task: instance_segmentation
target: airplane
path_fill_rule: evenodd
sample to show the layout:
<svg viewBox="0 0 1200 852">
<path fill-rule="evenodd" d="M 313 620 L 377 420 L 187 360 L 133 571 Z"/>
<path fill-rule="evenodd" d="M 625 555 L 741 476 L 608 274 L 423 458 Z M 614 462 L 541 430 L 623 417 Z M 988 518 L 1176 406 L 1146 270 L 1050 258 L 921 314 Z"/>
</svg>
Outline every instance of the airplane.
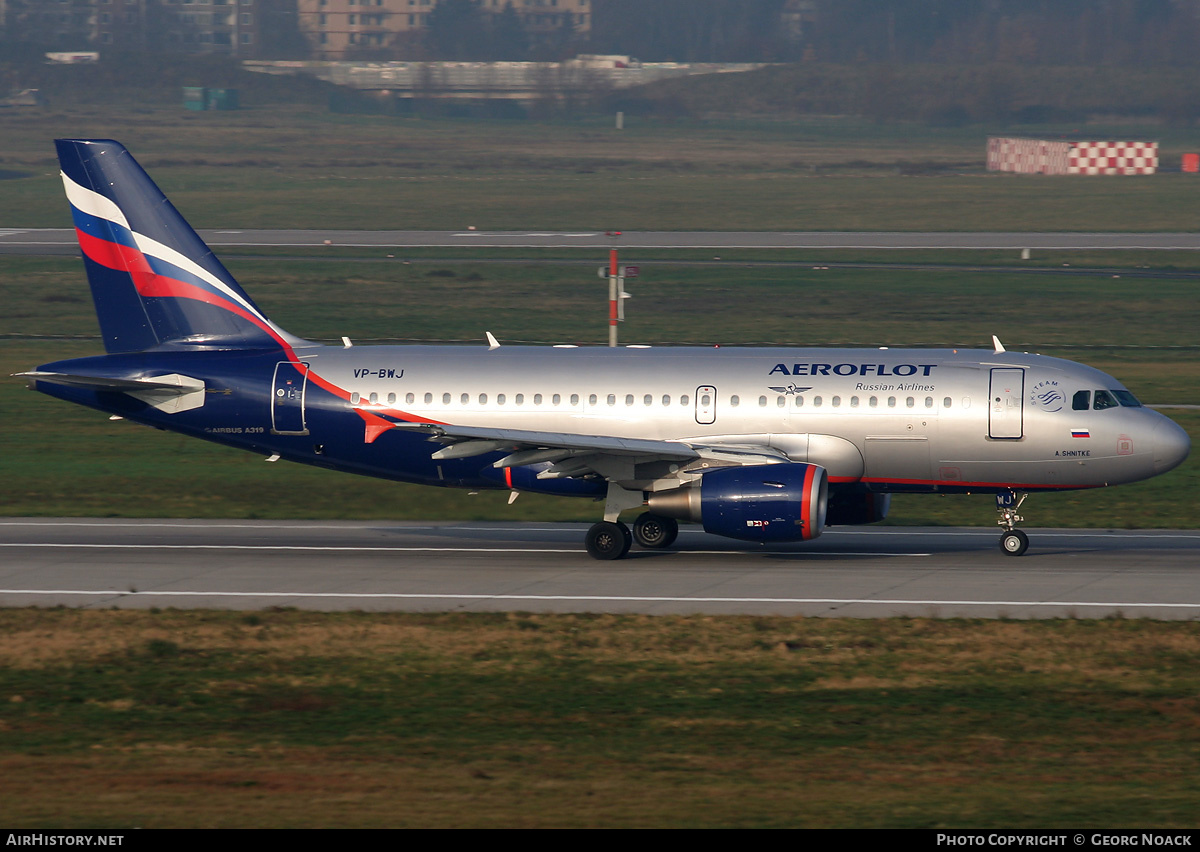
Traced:
<svg viewBox="0 0 1200 852">
<path fill-rule="evenodd" d="M 441 486 L 578 496 L 604 502 L 603 518 L 586 533 L 586 549 L 597 560 L 623 559 L 634 541 L 651 550 L 671 547 L 682 521 L 698 523 L 709 533 L 758 544 L 815 540 L 827 526 L 866 524 L 885 519 L 893 492 L 996 494 L 1001 551 L 1019 557 L 1029 546 L 1018 511 L 1029 493 L 1093 488 L 1146 479 L 1177 467 L 1189 455 L 1189 435 L 1168 418 L 1145 407 L 1116 379 L 1088 366 L 1055 358 L 1006 351 L 995 336 L 991 350 L 502 346 L 489 331 L 487 346 L 385 346 L 325 345 L 291 336 L 259 309 L 123 146 L 113 140 L 57 139 L 61 171 L 107 354 L 53 362 L 21 374 L 32 389 L 121 418 L 285 460 L 382 478 Z M 631 531 L 619 515 L 639 509 Z"/>
</svg>

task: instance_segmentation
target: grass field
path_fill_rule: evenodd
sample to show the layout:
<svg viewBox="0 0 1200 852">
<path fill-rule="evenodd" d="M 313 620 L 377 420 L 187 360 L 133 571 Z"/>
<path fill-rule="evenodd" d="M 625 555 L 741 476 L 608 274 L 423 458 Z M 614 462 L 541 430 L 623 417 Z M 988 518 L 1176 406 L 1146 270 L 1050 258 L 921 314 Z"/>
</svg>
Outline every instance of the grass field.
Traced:
<svg viewBox="0 0 1200 852">
<path fill-rule="evenodd" d="M 1194 625 L 1115 620 L 1046 622 L 437 614 L 433 615 L 89 611 L 0 610 L 0 822 L 11 827 L 795 827 L 1192 828 L 1200 799 L 1200 702 L 1200 635 Z"/>
<path fill-rule="evenodd" d="M 1200 211 L 1194 175 L 1164 174 L 1143 178 L 1055 178 L 986 174 L 983 165 L 987 134 L 1021 132 L 1009 127 L 934 128 L 904 124 L 881 125 L 855 119 L 790 121 L 634 121 L 620 133 L 599 118 L 545 123 L 332 115 L 301 107 L 260 108 L 230 113 L 190 113 L 178 108 L 146 107 L 123 113 L 98 108 L 22 115 L 4 126 L 1 169 L 30 176 L 2 183 L 7 212 L 3 226 L 64 227 L 70 224 L 57 182 L 52 139 L 58 136 L 114 137 L 126 144 L 196 227 L 365 228 L 505 228 L 633 230 L 1188 230 Z M 1052 137 L 1064 132 L 1161 139 L 1163 164 L 1178 167 L 1180 153 L 1200 150 L 1200 132 L 1135 126 L 1037 129 Z"/>
</svg>

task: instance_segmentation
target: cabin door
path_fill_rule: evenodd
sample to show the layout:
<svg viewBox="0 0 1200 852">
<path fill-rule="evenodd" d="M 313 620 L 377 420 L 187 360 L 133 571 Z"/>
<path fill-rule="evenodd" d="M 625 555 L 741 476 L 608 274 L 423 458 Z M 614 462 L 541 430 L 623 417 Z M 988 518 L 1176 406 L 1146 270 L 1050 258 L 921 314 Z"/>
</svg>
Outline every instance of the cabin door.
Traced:
<svg viewBox="0 0 1200 852">
<path fill-rule="evenodd" d="M 309 364 L 301 362 L 279 362 L 275 369 L 272 393 L 272 433 L 284 435 L 309 435 L 306 425 L 305 414 L 305 397 Z"/>
<path fill-rule="evenodd" d="M 989 434 L 990 438 L 1011 439 L 1020 439 L 1023 435 L 1023 400 L 1024 368 L 992 368 L 991 373 L 991 390 L 989 398 Z"/>
</svg>

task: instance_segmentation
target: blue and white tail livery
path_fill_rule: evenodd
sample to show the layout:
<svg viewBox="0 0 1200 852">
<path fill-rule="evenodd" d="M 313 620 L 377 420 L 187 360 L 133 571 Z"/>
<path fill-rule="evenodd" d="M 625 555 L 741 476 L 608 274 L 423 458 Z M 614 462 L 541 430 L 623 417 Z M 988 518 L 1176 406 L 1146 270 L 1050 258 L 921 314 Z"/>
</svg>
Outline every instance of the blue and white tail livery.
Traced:
<svg viewBox="0 0 1200 852">
<path fill-rule="evenodd" d="M 496 488 L 603 499 L 603 518 L 586 535 L 587 550 L 598 559 L 621 559 L 635 542 L 646 548 L 672 547 L 680 521 L 699 523 L 710 533 L 758 543 L 807 541 L 830 525 L 871 523 L 884 518 L 891 493 L 983 492 L 996 495 L 1003 552 L 1019 556 L 1029 544 L 1016 511 L 1029 492 L 1101 487 L 1153 477 L 1179 465 L 1191 449 L 1187 434 L 1169 419 L 1142 406 L 1115 378 L 1078 363 L 1002 350 L 747 348 L 569 348 L 502 346 L 323 346 L 291 336 L 270 322 L 119 142 L 59 139 L 59 159 L 107 354 L 50 363 L 22 375 L 39 391 L 131 420 L 282 459 L 395 480 L 473 489 Z M 619 516 L 637 511 L 632 533 Z"/>
</svg>

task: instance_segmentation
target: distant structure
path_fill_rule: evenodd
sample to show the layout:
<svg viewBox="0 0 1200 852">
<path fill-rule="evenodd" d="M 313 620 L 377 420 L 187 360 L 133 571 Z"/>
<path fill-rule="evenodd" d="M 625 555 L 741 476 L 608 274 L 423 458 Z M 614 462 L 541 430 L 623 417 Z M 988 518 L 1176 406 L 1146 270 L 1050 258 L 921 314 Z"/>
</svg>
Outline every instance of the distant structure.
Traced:
<svg viewBox="0 0 1200 852">
<path fill-rule="evenodd" d="M 1138 175 L 1155 174 L 1158 166 L 1158 143 L 1138 141 L 1069 141 L 1000 137 L 989 137 L 987 151 L 987 170 L 1034 174 L 1075 175 Z"/>
<path fill-rule="evenodd" d="M 327 60 L 353 58 L 354 54 L 396 46 L 425 32 L 440 0 L 297 0 L 300 28 L 309 37 L 313 58 Z M 535 38 L 561 33 L 582 36 L 590 32 L 592 24 L 592 0 L 480 0 L 479 11 L 487 20 L 498 18 L 510 4 L 523 30 Z"/>
<path fill-rule="evenodd" d="M 288 13 L 278 0 L 73 0 L 24 0 L 20 4 L 7 0 L 0 0 L 0 19 L 8 37 L 59 48 L 63 51 L 78 52 L 88 46 L 102 50 L 106 47 L 194 53 L 219 53 L 250 58 L 258 56 L 263 18 Z"/>
<path fill-rule="evenodd" d="M 561 100 L 577 96 L 591 96 L 600 91 L 621 89 L 661 80 L 700 74 L 739 73 L 764 67 L 764 63 L 644 63 L 626 55 L 581 55 L 561 62 L 515 62 L 295 61 L 245 60 L 243 66 L 246 70 L 277 75 L 309 75 L 344 87 L 370 92 L 392 99 L 455 100 L 511 100 L 522 102 Z"/>
</svg>

